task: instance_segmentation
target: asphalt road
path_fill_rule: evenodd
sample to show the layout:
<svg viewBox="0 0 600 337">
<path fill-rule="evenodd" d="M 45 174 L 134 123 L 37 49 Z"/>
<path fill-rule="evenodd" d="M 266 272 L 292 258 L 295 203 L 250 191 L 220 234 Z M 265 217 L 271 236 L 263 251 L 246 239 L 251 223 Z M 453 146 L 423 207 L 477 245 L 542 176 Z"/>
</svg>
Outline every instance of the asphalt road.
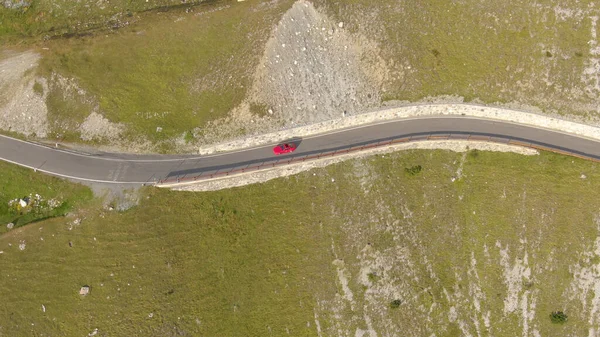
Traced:
<svg viewBox="0 0 600 337">
<path fill-rule="evenodd" d="M 275 162 L 283 158 L 292 158 L 345 149 L 403 137 L 418 137 L 424 135 L 445 135 L 450 137 L 468 134 L 489 137 L 508 138 L 518 141 L 555 149 L 594 159 L 600 159 L 600 142 L 556 131 L 498 121 L 480 119 L 464 116 L 441 116 L 400 120 L 339 130 L 331 133 L 306 137 L 297 141 L 298 147 L 294 153 L 281 156 L 273 156 L 272 145 L 207 156 L 192 155 L 186 156 L 113 154 L 87 155 L 23 141 L 0 135 L 0 159 L 46 173 L 71 179 L 91 182 L 139 185 L 144 184 L 152 184 L 165 179 L 182 178 Z"/>
</svg>

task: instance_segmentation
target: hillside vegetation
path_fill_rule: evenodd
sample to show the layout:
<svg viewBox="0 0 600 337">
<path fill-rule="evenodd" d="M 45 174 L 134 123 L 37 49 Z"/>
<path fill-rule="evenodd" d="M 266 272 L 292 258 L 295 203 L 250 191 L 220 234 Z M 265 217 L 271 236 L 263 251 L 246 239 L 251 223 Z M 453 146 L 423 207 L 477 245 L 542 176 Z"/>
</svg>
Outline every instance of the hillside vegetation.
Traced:
<svg viewBox="0 0 600 337">
<path fill-rule="evenodd" d="M 64 37 L 91 35 L 103 30 L 117 29 L 130 24 L 139 20 L 138 15 L 148 12 L 158 12 L 174 8 L 192 8 L 211 0 L 191 0 L 187 1 L 171 0 L 138 1 L 118 0 L 79 1 L 59 0 L 5 0 L 0 5 L 0 39 L 13 40 L 31 38 L 35 40 Z"/>
<path fill-rule="evenodd" d="M 67 143 L 80 142 L 125 151 L 192 152 L 204 144 L 361 113 L 388 104 L 425 101 L 446 102 L 469 101 L 503 105 L 554 114 L 598 124 L 599 103 L 597 20 L 600 10 L 590 1 L 560 3 L 549 1 L 500 3 L 496 1 L 471 1 L 453 2 L 430 0 L 416 4 L 395 0 L 370 1 L 356 0 L 327 1 L 315 0 L 174 2 L 82 1 L 67 6 L 65 1 L 38 1 L 28 6 L 0 7 L 3 48 L 12 52 L 0 53 L 0 69 L 26 58 L 28 67 L 19 77 L 12 71 L 0 76 L 0 86 L 10 88 L 11 96 L 0 95 L 0 109 L 11 110 L 4 115 L 19 115 L 2 124 L 2 129 Z M 30 125 L 20 120 L 24 100 L 32 100 L 24 114 L 36 122 Z"/>
<path fill-rule="evenodd" d="M 83 206 L 65 218 L 56 218 L 11 230 L 0 237 L 1 298 L 0 317 L 11 317 L 0 324 L 0 331 L 6 336 L 45 335 L 78 335 L 96 332 L 98 336 L 128 335 L 133 336 L 207 335 L 214 336 L 455 336 L 595 336 L 600 326 L 595 309 L 599 304 L 596 290 L 600 281 L 598 252 L 600 175 L 597 164 L 546 153 L 534 157 L 474 151 L 464 154 L 442 151 L 412 151 L 352 161 L 257 185 L 211 193 L 189 193 L 152 189 L 145 190 L 140 205 L 124 212 Z M 562 312 L 567 318 L 566 323 L 552 323 L 551 313 Z M 92 287 L 89 296 L 77 294 L 83 284 Z"/>
</svg>

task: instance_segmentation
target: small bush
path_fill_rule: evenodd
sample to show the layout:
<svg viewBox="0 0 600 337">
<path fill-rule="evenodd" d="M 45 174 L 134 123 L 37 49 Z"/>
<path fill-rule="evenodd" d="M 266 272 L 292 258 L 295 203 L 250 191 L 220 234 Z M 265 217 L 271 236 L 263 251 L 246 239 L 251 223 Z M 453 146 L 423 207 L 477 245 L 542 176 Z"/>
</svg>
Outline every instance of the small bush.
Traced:
<svg viewBox="0 0 600 337">
<path fill-rule="evenodd" d="M 550 314 L 550 318 L 553 324 L 562 324 L 568 321 L 568 317 L 564 312 L 560 311 L 555 311 Z"/>
<path fill-rule="evenodd" d="M 42 84 L 36 81 L 33 86 L 33 91 L 40 96 L 43 96 L 44 94 L 44 90 Z"/>
<path fill-rule="evenodd" d="M 376 282 L 378 278 L 377 274 L 375 273 L 368 273 L 368 275 L 367 275 L 370 282 Z"/>
<path fill-rule="evenodd" d="M 259 117 L 263 117 L 267 116 L 269 111 L 269 107 L 265 104 L 251 103 L 249 108 L 251 113 Z"/>
<path fill-rule="evenodd" d="M 195 138 L 194 135 L 193 131 L 186 131 L 184 137 L 184 139 L 186 143 L 187 144 L 194 141 Z"/>
<path fill-rule="evenodd" d="M 405 172 L 408 174 L 413 176 L 421 172 L 422 171 L 422 167 L 420 165 L 416 165 L 409 168 L 405 168 Z"/>
<path fill-rule="evenodd" d="M 393 309 L 399 308 L 402 303 L 403 302 L 399 299 L 397 299 L 393 300 L 390 304 L 390 307 Z"/>
</svg>

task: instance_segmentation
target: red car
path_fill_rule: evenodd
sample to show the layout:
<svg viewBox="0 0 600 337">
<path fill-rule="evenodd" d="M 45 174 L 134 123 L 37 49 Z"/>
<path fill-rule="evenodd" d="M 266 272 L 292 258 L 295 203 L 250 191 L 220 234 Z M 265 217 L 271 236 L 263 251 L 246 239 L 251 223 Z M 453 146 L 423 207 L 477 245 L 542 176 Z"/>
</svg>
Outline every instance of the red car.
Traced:
<svg viewBox="0 0 600 337">
<path fill-rule="evenodd" d="M 275 146 L 273 149 L 274 154 L 277 155 L 283 154 L 290 153 L 296 150 L 296 145 L 292 143 L 285 143 Z"/>
</svg>

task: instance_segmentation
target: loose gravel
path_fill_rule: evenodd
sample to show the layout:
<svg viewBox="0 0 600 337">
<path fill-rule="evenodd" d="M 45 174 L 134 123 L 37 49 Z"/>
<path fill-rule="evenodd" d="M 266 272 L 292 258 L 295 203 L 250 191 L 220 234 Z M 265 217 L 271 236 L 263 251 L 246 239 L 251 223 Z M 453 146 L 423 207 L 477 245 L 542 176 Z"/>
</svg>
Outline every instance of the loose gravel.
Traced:
<svg viewBox="0 0 600 337">
<path fill-rule="evenodd" d="M 46 137 L 48 133 L 48 112 L 45 102 L 48 89 L 46 80 L 42 78 L 36 78 L 32 71 L 37 67 L 40 58 L 39 54 L 32 52 L 17 53 L 13 52 L 2 52 L 0 56 L 0 129 L 19 133 L 27 136 Z"/>
</svg>

